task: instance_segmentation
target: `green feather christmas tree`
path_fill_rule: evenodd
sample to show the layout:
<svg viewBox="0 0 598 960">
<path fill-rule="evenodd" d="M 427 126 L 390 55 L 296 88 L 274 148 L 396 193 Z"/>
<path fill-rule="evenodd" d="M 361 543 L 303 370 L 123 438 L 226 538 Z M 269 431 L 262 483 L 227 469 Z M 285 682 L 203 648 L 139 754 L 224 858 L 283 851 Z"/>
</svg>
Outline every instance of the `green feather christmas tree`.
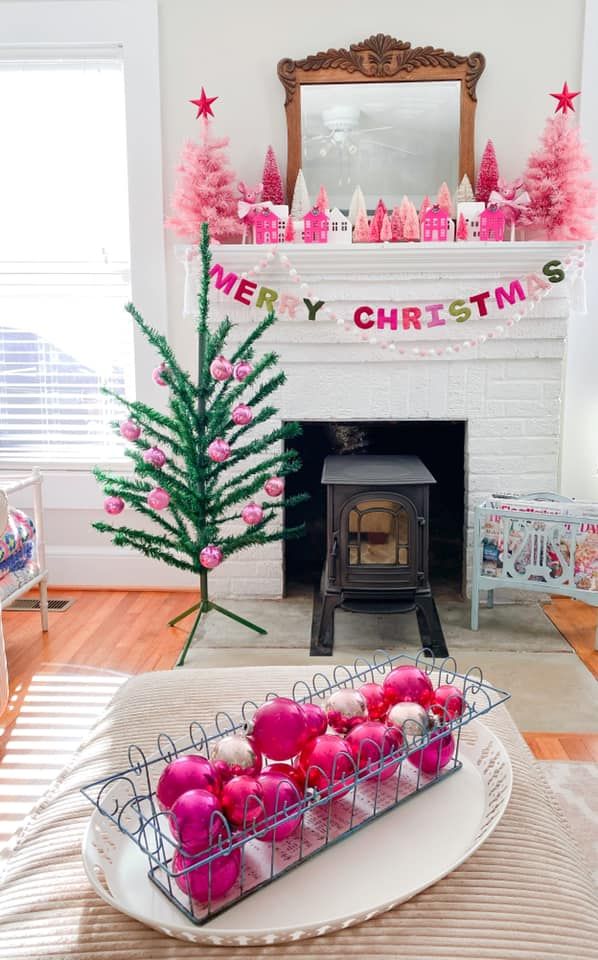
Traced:
<svg viewBox="0 0 598 960">
<path fill-rule="evenodd" d="M 114 429 L 130 440 L 125 453 L 133 461 L 134 473 L 127 477 L 96 468 L 93 472 L 106 493 L 105 510 L 119 515 L 125 507 L 154 522 L 155 533 L 127 523 L 94 522 L 94 528 L 111 536 L 112 542 L 199 576 L 201 596 L 197 604 L 174 619 L 172 625 L 193 611 L 198 613 L 178 662 L 182 664 L 201 617 L 214 609 L 261 633 L 266 631 L 211 601 L 208 585 L 209 570 L 244 549 L 304 534 L 304 526 L 284 527 L 284 510 L 307 499 L 306 493 L 284 498 L 284 477 L 302 466 L 294 449 L 284 449 L 284 441 L 301 433 L 297 422 L 265 426 L 278 412 L 267 400 L 285 383 L 285 374 L 278 369 L 278 356 L 271 351 L 255 358 L 255 349 L 262 335 L 277 321 L 272 311 L 257 323 L 227 362 L 222 355 L 232 325 L 227 318 L 212 330 L 208 324 L 211 257 L 207 224 L 203 225 L 200 245 L 201 269 L 197 324 L 198 370 L 197 381 L 180 365 L 165 336 L 148 326 L 132 304 L 125 307 L 162 361 L 153 378 L 168 390 L 168 410 L 165 414 L 140 401 L 129 401 L 107 390 L 123 407 L 127 420 L 113 423 Z M 224 375 L 235 364 L 235 375 L 219 381 L 213 374 Z"/>
</svg>

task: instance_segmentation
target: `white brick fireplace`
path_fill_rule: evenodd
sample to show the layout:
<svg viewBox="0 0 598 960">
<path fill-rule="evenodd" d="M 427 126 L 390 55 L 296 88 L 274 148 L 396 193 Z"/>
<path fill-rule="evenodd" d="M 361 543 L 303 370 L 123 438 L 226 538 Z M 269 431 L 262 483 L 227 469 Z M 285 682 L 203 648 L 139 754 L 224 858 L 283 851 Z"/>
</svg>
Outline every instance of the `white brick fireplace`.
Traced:
<svg viewBox="0 0 598 960">
<path fill-rule="evenodd" d="M 316 421 L 465 420 L 465 559 L 467 586 L 470 580 L 473 506 L 494 491 L 558 491 L 565 340 L 569 315 L 569 283 L 557 283 L 529 317 L 476 348 L 424 359 L 406 356 L 359 340 L 321 312 L 310 322 L 302 305 L 294 319 L 283 316 L 260 343 L 278 352 L 288 380 L 275 399 L 282 420 Z M 289 245 L 286 252 L 302 280 L 339 315 L 351 321 L 356 307 L 363 304 L 386 307 L 450 301 L 538 272 L 549 259 L 562 260 L 572 252 L 571 244 L 523 243 L 404 244 L 323 248 Z M 282 545 L 276 544 L 236 555 L 214 574 L 214 587 L 220 596 L 281 597 L 283 590 Z M 499 312 L 491 300 L 486 318 L 419 331 L 402 331 L 383 335 L 398 345 L 430 347 L 481 336 L 512 315 L 518 305 Z M 241 337 L 261 312 L 241 304 L 222 292 L 212 291 L 212 317 L 228 315 L 238 326 L 232 336 Z M 214 260 L 240 276 L 261 260 L 267 248 L 222 245 L 214 248 Z M 299 282 L 293 282 L 277 259 L 251 279 L 277 291 L 305 296 Z M 193 304 L 193 263 L 189 271 L 185 303 Z"/>
</svg>

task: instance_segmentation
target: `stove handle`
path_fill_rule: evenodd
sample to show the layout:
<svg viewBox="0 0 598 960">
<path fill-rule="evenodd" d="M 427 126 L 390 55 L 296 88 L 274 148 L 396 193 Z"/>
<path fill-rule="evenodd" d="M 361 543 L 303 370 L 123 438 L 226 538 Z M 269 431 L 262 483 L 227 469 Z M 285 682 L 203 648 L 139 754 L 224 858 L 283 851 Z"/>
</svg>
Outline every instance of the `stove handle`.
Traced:
<svg viewBox="0 0 598 960">
<path fill-rule="evenodd" d="M 336 561 L 338 554 L 338 531 L 335 531 L 333 534 L 332 544 L 330 553 L 331 563 L 331 579 L 336 581 Z"/>
</svg>

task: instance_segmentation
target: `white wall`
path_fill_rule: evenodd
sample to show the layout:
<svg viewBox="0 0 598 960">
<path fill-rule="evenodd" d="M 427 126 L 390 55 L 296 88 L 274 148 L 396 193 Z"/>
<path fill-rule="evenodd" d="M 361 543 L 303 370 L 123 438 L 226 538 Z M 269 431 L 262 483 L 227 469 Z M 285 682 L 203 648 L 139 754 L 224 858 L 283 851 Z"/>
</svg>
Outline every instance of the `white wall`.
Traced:
<svg viewBox="0 0 598 960">
<path fill-rule="evenodd" d="M 382 31 L 417 45 L 436 45 L 463 55 L 479 49 L 488 63 L 479 83 L 476 122 L 477 157 L 490 136 L 494 140 L 501 170 L 508 178 L 519 174 L 555 103 L 547 94 L 560 89 L 565 78 L 571 87 L 579 90 L 584 11 L 584 0 L 504 0 L 497 6 L 475 0 L 413 0 L 409 3 L 392 0 L 302 0 L 297 5 L 274 0 L 257 0 L 253 5 L 227 0 L 210 5 L 206 0 L 159 0 L 165 197 L 172 193 L 175 168 L 184 139 L 198 135 L 195 113 L 188 100 L 198 96 L 203 83 L 209 96 L 220 96 L 215 105 L 215 131 L 231 137 L 230 156 L 240 178 L 254 183 L 260 178 L 266 146 L 272 142 L 283 168 L 286 160 L 286 127 L 283 89 L 276 72 L 277 61 L 285 56 L 295 59 L 332 47 L 346 46 Z M 189 350 L 194 337 L 189 324 L 181 322 L 182 269 L 173 256 L 174 237 L 167 237 L 170 330 L 177 349 Z"/>
</svg>

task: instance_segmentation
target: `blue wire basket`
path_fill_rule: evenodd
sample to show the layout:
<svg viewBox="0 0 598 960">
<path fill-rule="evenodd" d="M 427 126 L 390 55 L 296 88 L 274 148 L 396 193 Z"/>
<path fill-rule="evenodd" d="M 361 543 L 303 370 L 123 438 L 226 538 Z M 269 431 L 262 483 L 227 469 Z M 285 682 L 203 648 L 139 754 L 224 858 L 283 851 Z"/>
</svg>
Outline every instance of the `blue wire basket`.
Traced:
<svg viewBox="0 0 598 960">
<path fill-rule="evenodd" d="M 246 732 L 259 705 L 251 700 L 244 701 L 237 716 L 220 710 L 211 727 L 192 721 L 185 742 L 177 743 L 166 733 L 158 735 L 156 753 L 149 757 L 134 743 L 128 749 L 128 768 L 83 787 L 82 794 L 142 851 L 148 862 L 148 877 L 191 922 L 200 926 L 368 824 L 461 770 L 459 752 L 462 728 L 509 698 L 509 694 L 486 683 L 479 668 L 474 667 L 464 674 L 459 673 L 453 657 L 438 662 L 425 650 L 415 658 L 376 651 L 370 660 L 359 656 L 351 667 L 336 665 L 330 675 L 317 671 L 310 682 L 296 681 L 290 696 L 297 702 L 322 704 L 336 690 L 381 681 L 396 666 L 415 665 L 427 673 L 436 686 L 453 683 L 463 692 L 464 708 L 459 718 L 442 717 L 428 730 L 409 719 L 403 726 L 402 744 L 389 752 L 368 739 L 366 761 L 358 756 L 351 772 L 337 778 L 334 765 L 328 785 L 322 788 L 322 769 L 309 768 L 305 782 L 310 782 L 312 769 L 319 774 L 320 790 L 307 786 L 297 803 L 274 803 L 275 814 L 267 816 L 261 798 L 253 796 L 246 799 L 244 825 L 235 831 L 219 811 L 212 814 L 208 835 L 219 839 L 194 858 L 187 857 L 171 831 L 171 814 L 160 809 L 156 796 L 157 783 L 167 763 L 179 756 L 196 753 L 209 759 L 216 742 L 227 735 Z M 447 765 L 441 766 L 439 748 L 436 768 L 424 774 L 418 759 L 425 748 L 445 742 L 452 735 L 455 749 Z M 232 856 L 238 864 L 238 877 L 225 896 L 218 896 L 216 876 L 225 859 Z M 201 871 L 206 892 L 200 901 L 192 897 L 193 871 Z M 297 830 L 284 840 L 276 840 L 276 830 L 298 820 Z M 283 694 L 271 692 L 266 700 Z M 262 808 L 256 818 L 255 807 Z"/>
</svg>

